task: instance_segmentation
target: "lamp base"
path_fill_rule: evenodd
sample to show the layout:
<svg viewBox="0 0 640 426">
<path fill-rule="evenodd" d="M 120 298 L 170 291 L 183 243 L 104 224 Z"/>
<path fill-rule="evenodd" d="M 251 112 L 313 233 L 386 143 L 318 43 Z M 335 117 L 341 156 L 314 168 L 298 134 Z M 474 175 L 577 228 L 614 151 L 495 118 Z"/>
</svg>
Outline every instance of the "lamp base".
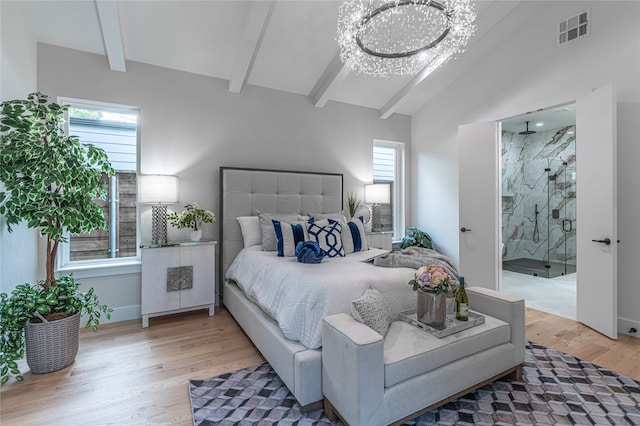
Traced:
<svg viewBox="0 0 640 426">
<path fill-rule="evenodd" d="M 167 205 L 152 205 L 152 244 L 162 245 L 167 243 Z"/>
<path fill-rule="evenodd" d="M 380 215 L 380 205 L 378 204 L 373 204 L 371 207 L 372 213 L 372 217 L 371 221 L 372 225 L 372 232 L 380 232 L 382 227 Z"/>
</svg>

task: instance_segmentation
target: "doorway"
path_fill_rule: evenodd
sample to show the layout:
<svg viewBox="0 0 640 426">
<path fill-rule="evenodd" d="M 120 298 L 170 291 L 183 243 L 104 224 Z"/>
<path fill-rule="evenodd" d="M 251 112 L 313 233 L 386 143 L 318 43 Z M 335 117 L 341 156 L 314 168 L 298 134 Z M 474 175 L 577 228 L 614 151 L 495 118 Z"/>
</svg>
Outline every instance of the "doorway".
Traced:
<svg viewBox="0 0 640 426">
<path fill-rule="evenodd" d="M 576 124 L 575 103 L 512 118 L 502 122 L 501 143 L 501 203 L 502 235 L 500 248 L 501 260 L 502 290 L 523 297 L 529 307 L 576 320 L 576 230 L 576 188 L 578 178 L 576 172 Z"/>
<path fill-rule="evenodd" d="M 618 319 L 617 310 L 617 176 L 616 153 L 616 100 L 614 86 L 610 84 L 575 98 L 577 139 L 575 157 L 580 159 L 576 189 L 576 208 L 579 230 L 576 234 L 577 256 L 576 320 L 613 339 L 617 338 Z M 501 201 L 501 154 L 501 121 L 487 121 L 460 125 L 458 129 L 458 144 L 459 262 L 460 268 L 469 284 L 501 290 L 501 230 L 502 226 Z M 551 292 L 546 296 L 553 299 L 556 295 Z"/>
</svg>

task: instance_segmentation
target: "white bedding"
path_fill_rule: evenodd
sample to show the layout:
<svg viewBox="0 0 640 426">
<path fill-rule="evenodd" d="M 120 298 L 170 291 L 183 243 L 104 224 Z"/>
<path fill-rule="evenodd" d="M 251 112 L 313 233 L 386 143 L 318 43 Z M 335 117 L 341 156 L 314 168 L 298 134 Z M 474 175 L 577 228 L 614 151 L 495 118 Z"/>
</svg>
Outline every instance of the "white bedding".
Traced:
<svg viewBox="0 0 640 426">
<path fill-rule="evenodd" d="M 276 252 L 264 252 L 259 245 L 242 249 L 227 271 L 226 278 L 235 281 L 250 299 L 256 303 L 268 314 L 276 320 L 285 337 L 299 342 L 309 349 L 321 348 L 322 319 L 330 314 L 351 312 L 351 301 L 360 296 L 370 286 L 380 290 L 393 313 L 415 308 L 415 294 L 407 283 L 414 277 L 415 269 L 378 267 L 362 261 L 373 254 L 372 250 L 350 254 L 344 257 L 326 258 L 319 264 L 306 264 L 298 262 L 295 257 L 277 257 Z"/>
</svg>

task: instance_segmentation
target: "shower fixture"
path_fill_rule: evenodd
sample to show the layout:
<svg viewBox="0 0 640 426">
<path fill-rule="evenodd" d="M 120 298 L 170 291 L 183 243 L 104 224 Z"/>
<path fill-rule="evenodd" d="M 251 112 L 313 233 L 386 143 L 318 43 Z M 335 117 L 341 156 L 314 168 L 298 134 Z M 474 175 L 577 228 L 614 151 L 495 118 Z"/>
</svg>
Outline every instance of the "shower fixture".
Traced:
<svg viewBox="0 0 640 426">
<path fill-rule="evenodd" d="M 528 135 L 536 133 L 537 132 L 533 130 L 529 130 L 529 121 L 526 121 L 526 130 L 524 131 L 519 132 L 520 135 Z"/>
<path fill-rule="evenodd" d="M 535 204 L 535 222 L 532 240 L 534 241 L 532 242 L 538 243 L 539 241 L 539 237 L 538 218 L 539 213 L 538 208 L 538 204 Z"/>
</svg>

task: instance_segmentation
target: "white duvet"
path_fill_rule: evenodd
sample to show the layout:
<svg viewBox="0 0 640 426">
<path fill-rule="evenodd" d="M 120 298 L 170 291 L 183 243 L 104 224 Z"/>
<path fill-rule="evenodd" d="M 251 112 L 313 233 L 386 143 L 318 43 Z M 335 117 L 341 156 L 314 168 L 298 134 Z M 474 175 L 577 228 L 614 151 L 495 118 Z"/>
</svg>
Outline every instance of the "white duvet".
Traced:
<svg viewBox="0 0 640 426">
<path fill-rule="evenodd" d="M 370 257 L 377 249 L 350 254 L 344 257 L 326 258 L 319 264 L 306 264 L 298 262 L 295 257 L 277 257 L 276 252 L 264 252 L 259 245 L 243 249 L 238 255 L 226 273 L 226 278 L 235 281 L 248 297 L 256 303 L 278 323 L 285 337 L 299 342 L 311 350 L 321 347 L 322 319 L 330 314 L 351 312 L 351 301 L 361 296 L 370 285 L 381 291 L 392 312 L 396 313 L 415 308 L 415 295 L 408 283 L 414 276 L 415 269 L 378 267 L 362 260 Z"/>
</svg>

